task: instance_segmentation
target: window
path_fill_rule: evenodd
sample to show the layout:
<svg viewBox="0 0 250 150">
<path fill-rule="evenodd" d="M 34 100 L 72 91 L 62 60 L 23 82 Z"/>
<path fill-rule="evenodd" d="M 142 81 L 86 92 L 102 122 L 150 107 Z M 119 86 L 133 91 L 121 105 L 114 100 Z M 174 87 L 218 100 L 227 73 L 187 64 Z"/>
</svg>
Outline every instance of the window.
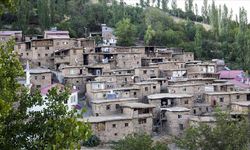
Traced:
<svg viewBox="0 0 250 150">
<path fill-rule="evenodd" d="M 49 50 L 49 47 L 45 47 L 46 50 Z"/>
<path fill-rule="evenodd" d="M 45 54 L 45 56 L 48 56 L 48 54 Z"/>
<path fill-rule="evenodd" d="M 67 99 L 65 99 L 64 102 L 64 104 L 67 104 Z"/>
<path fill-rule="evenodd" d="M 45 79 L 45 76 L 42 76 L 42 79 Z"/>
<path fill-rule="evenodd" d="M 186 88 L 183 88 L 183 91 L 186 91 Z"/>
<path fill-rule="evenodd" d="M 184 100 L 186 101 L 183 103 L 188 104 L 188 100 Z"/>
<path fill-rule="evenodd" d="M 153 86 L 153 89 L 156 89 L 156 86 Z"/>
<path fill-rule="evenodd" d="M 22 56 L 23 56 L 23 53 L 19 54 Z"/>
<path fill-rule="evenodd" d="M 37 76 L 33 77 L 36 79 L 34 80 L 37 80 Z"/>
<path fill-rule="evenodd" d="M 143 70 L 143 73 L 146 74 L 147 74 L 147 70 Z"/>
<path fill-rule="evenodd" d="M 106 105 L 106 110 L 110 110 L 110 105 Z"/>
<path fill-rule="evenodd" d="M 148 91 L 148 87 L 145 87 L 145 91 Z"/>
<path fill-rule="evenodd" d="M 184 130 L 184 125 L 183 124 L 179 124 L 179 128 L 180 130 Z"/>
<path fill-rule="evenodd" d="M 137 94 L 137 92 L 134 92 L 134 96 L 138 95 Z"/>
<path fill-rule="evenodd" d="M 194 108 L 193 113 L 194 114 L 196 114 L 196 110 Z"/>
<path fill-rule="evenodd" d="M 129 124 L 127 123 L 125 123 L 125 127 L 128 127 Z"/>
<path fill-rule="evenodd" d="M 97 114 L 96 112 L 96 116 L 99 116 L 98 112 Z"/>
<path fill-rule="evenodd" d="M 124 78 L 124 81 L 127 82 L 127 78 Z"/>
<path fill-rule="evenodd" d="M 112 127 L 115 128 L 116 128 L 116 124 L 112 124 Z"/>
<path fill-rule="evenodd" d="M 76 50 L 74 50 L 73 53 L 76 54 Z"/>
<path fill-rule="evenodd" d="M 146 119 L 140 118 L 138 120 L 139 125 L 140 124 L 145 124 L 147 122 Z"/>
<path fill-rule="evenodd" d="M 76 99 L 75 95 L 71 97 L 71 103 L 75 103 L 76 101 Z"/>
<path fill-rule="evenodd" d="M 36 85 L 36 88 L 41 88 L 41 85 Z"/>
<path fill-rule="evenodd" d="M 29 54 L 30 53 L 26 53 L 27 57 Z"/>
<path fill-rule="evenodd" d="M 120 105 L 118 104 L 115 105 L 117 110 L 118 109 L 120 108 Z"/>
<path fill-rule="evenodd" d="M 224 98 L 222 96 L 220 99 L 220 102 L 224 102 Z"/>
<path fill-rule="evenodd" d="M 38 54 L 38 57 L 40 57 L 40 54 Z"/>
<path fill-rule="evenodd" d="M 237 95 L 237 99 L 240 99 L 240 95 Z"/>
<path fill-rule="evenodd" d="M 116 133 L 113 135 L 117 136 L 119 134 Z"/>
<path fill-rule="evenodd" d="M 178 115 L 178 118 L 182 118 L 182 115 Z"/>
<path fill-rule="evenodd" d="M 207 106 L 206 109 L 207 113 L 209 110 Z"/>
</svg>

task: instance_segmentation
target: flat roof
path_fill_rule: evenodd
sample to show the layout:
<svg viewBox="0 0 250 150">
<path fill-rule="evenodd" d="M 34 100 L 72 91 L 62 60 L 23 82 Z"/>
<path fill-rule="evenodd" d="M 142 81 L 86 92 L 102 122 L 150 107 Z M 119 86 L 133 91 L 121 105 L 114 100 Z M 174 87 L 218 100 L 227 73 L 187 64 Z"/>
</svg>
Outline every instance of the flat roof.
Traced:
<svg viewBox="0 0 250 150">
<path fill-rule="evenodd" d="M 34 74 L 47 73 L 51 73 L 51 70 L 43 68 L 33 68 L 28 70 L 31 72 L 29 73 Z M 24 70 L 25 72 L 27 71 L 25 70 Z"/>
<path fill-rule="evenodd" d="M 112 90 L 115 91 L 128 90 L 139 90 L 139 88 L 135 87 L 122 87 L 120 88 L 115 88 L 109 89 L 105 89 L 93 90 L 92 92 L 96 93 L 101 92 L 108 92 Z"/>
<path fill-rule="evenodd" d="M 143 82 L 133 83 L 136 85 L 140 85 L 153 84 L 157 84 L 157 82 L 145 81 L 147 82 Z"/>
<path fill-rule="evenodd" d="M 138 101 L 138 98 L 117 98 L 115 99 L 106 99 L 94 100 L 90 102 L 93 103 L 98 104 L 105 103 L 116 102 L 131 101 Z"/>
<path fill-rule="evenodd" d="M 120 115 L 113 115 L 103 116 L 93 117 L 95 116 L 88 117 L 82 118 L 84 119 L 80 119 L 78 120 L 82 121 L 80 120 L 92 123 L 104 122 L 115 121 L 126 120 L 130 120 L 133 118 L 127 115 L 122 115 L 122 114 Z"/>
<path fill-rule="evenodd" d="M 171 85 L 167 85 L 167 87 L 177 87 L 190 86 L 195 86 L 200 85 L 200 86 L 204 85 L 205 87 L 205 84 L 203 83 L 185 83 L 187 84 L 183 83 L 185 84 L 177 84 Z"/>
<path fill-rule="evenodd" d="M 245 106 L 249 107 L 250 105 L 250 101 L 240 101 L 238 102 L 233 102 L 230 104 L 240 105 L 241 106 Z"/>
<path fill-rule="evenodd" d="M 151 78 L 147 80 L 152 81 L 164 80 L 167 80 L 167 78 Z"/>
<path fill-rule="evenodd" d="M 190 118 L 191 121 L 200 122 L 215 122 L 216 120 L 214 117 L 210 116 L 194 116 Z"/>
<path fill-rule="evenodd" d="M 186 112 L 191 110 L 185 107 L 171 107 L 169 108 L 161 108 L 161 110 L 164 110 L 172 112 Z"/>
<path fill-rule="evenodd" d="M 62 69 L 71 68 L 85 68 L 82 66 L 63 66 Z"/>
<path fill-rule="evenodd" d="M 232 91 L 228 92 L 214 92 L 204 93 L 207 95 L 220 95 L 233 94 L 248 94 L 249 93 L 250 95 L 250 91 Z"/>
<path fill-rule="evenodd" d="M 0 35 L 7 35 L 18 34 L 22 34 L 22 31 L 0 31 Z"/>
<path fill-rule="evenodd" d="M 158 94 L 154 94 L 146 96 L 149 97 L 147 98 L 152 100 L 155 99 L 170 98 L 179 98 L 192 97 L 192 95 L 184 94 L 176 94 L 164 93 L 160 93 Z"/>
<path fill-rule="evenodd" d="M 232 83 L 227 82 L 225 83 L 212 83 L 212 85 L 222 85 L 220 86 L 227 85 L 235 85 Z"/>
<path fill-rule="evenodd" d="M 133 103 L 125 103 L 120 106 L 122 107 L 137 108 L 154 108 L 155 106 L 156 105 L 141 103 L 135 102 Z"/>
</svg>

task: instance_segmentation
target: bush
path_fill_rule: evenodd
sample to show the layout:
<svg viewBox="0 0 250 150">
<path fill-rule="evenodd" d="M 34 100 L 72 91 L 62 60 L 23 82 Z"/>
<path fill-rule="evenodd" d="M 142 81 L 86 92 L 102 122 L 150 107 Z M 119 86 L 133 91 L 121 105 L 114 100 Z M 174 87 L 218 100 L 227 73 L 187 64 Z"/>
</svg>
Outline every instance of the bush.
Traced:
<svg viewBox="0 0 250 150">
<path fill-rule="evenodd" d="M 99 145 L 101 141 L 96 135 L 92 135 L 88 140 L 83 143 L 83 146 L 90 147 L 95 147 Z"/>
</svg>

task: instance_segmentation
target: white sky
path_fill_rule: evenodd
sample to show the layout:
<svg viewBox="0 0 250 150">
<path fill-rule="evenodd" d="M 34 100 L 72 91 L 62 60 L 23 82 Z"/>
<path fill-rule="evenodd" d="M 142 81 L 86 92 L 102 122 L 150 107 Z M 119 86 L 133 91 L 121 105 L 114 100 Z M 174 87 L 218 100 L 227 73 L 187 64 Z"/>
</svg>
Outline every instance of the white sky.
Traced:
<svg viewBox="0 0 250 150">
<path fill-rule="evenodd" d="M 233 15 L 234 13 L 233 19 L 235 19 L 235 15 L 238 15 L 239 13 L 239 9 L 240 7 L 244 7 L 247 10 L 248 14 L 248 22 L 250 22 L 250 0 L 214 0 L 216 5 L 219 6 L 219 5 L 223 6 L 225 3 L 229 10 L 233 9 Z M 184 10 L 185 6 L 185 0 L 177 0 L 177 4 L 178 8 L 180 8 Z M 196 4 L 198 5 L 199 13 L 201 10 L 202 5 L 203 7 L 203 0 L 193 0 L 194 5 Z M 123 0 L 128 4 L 130 4 L 135 5 L 136 3 L 140 3 L 140 0 Z M 212 4 L 212 0 L 208 0 L 208 5 L 211 4 Z M 171 1 L 173 0 L 169 0 L 169 7 L 171 7 Z"/>
</svg>

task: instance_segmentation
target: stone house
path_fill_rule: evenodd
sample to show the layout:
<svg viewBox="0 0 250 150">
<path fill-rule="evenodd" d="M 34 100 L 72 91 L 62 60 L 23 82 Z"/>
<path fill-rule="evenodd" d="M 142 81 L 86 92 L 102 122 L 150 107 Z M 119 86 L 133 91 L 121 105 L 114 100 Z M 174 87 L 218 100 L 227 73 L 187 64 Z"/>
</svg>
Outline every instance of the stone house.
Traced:
<svg viewBox="0 0 250 150">
<path fill-rule="evenodd" d="M 55 30 L 52 30 L 48 31 L 44 31 L 44 39 L 51 39 L 66 38 L 70 38 L 69 33 L 69 31 L 61 31 Z"/>
<path fill-rule="evenodd" d="M 16 52 L 17 52 L 21 59 L 29 60 L 38 66 L 45 66 L 49 68 L 53 68 L 54 66 L 53 55 L 55 51 L 62 49 L 69 49 L 74 47 L 78 47 L 78 43 L 77 43 L 76 39 L 34 39 L 36 40 L 32 40 L 21 43 L 17 43 L 14 48 Z"/>
<path fill-rule="evenodd" d="M 230 104 L 233 102 L 246 101 L 250 101 L 250 92 L 248 91 L 233 91 L 231 92 L 213 92 L 205 93 L 205 99 L 206 103 L 210 104 L 213 107 L 219 106 L 222 110 L 228 110 L 230 108 Z"/>
<path fill-rule="evenodd" d="M 104 116 L 114 114 L 121 113 L 121 105 L 125 103 L 134 102 L 138 102 L 138 98 L 120 98 L 112 97 L 110 96 L 109 98 L 105 99 L 100 99 L 91 101 L 92 113 L 93 116 Z"/>
<path fill-rule="evenodd" d="M 191 114 L 196 116 L 200 116 L 204 115 L 211 114 L 211 113 L 213 110 L 211 106 L 211 105 L 204 103 L 194 103 L 193 108 L 192 106 Z"/>
<path fill-rule="evenodd" d="M 182 54 L 178 54 L 174 55 L 172 59 L 185 62 L 189 62 L 194 60 L 194 53 L 192 52 L 183 52 Z"/>
<path fill-rule="evenodd" d="M 249 114 L 250 112 L 250 101 L 241 101 L 237 102 L 232 102 L 231 105 L 231 113 L 244 114 Z"/>
<path fill-rule="evenodd" d="M 58 70 L 62 69 L 61 68 L 61 67 L 66 66 L 82 66 L 83 64 L 83 49 L 81 48 L 73 48 L 69 49 L 64 49 L 56 50 L 53 55 L 54 63 L 55 67 L 54 68 Z"/>
<path fill-rule="evenodd" d="M 161 72 L 160 76 L 165 77 L 169 78 L 167 79 L 172 79 L 185 78 L 187 73 L 187 70 L 183 68 L 184 69 L 164 69 L 160 70 Z"/>
<path fill-rule="evenodd" d="M 193 126 L 196 127 L 202 124 L 205 124 L 210 126 L 211 127 L 215 127 L 216 123 L 216 118 L 212 116 L 192 116 L 191 118 L 190 116 L 189 122 L 189 126 Z"/>
<path fill-rule="evenodd" d="M 0 31 L 0 42 L 6 42 L 12 39 L 17 42 L 22 42 L 23 38 L 22 31 Z"/>
<path fill-rule="evenodd" d="M 147 96 L 153 94 L 160 93 L 160 85 L 156 82 L 137 82 L 139 83 L 134 83 L 133 87 L 138 88 L 139 90 L 137 94 L 136 92 L 136 97 L 140 99 L 142 102 L 146 101 Z"/>
<path fill-rule="evenodd" d="M 140 82 L 142 81 L 146 81 L 150 79 L 159 77 L 159 68 L 157 67 L 139 67 L 134 69 L 136 81 Z"/>
<path fill-rule="evenodd" d="M 217 71 L 216 68 L 216 64 L 214 63 L 207 62 L 203 62 L 201 63 L 196 64 L 188 63 L 187 63 L 185 67 L 186 67 L 188 74 L 191 73 L 202 73 L 211 74 L 212 77 Z"/>
<path fill-rule="evenodd" d="M 37 89 L 43 88 L 52 84 L 52 73 L 49 69 L 39 68 L 31 68 L 33 69 L 29 69 L 30 77 L 30 81 L 32 85 L 33 88 L 39 88 Z M 25 71 L 26 73 L 26 70 Z"/>
<path fill-rule="evenodd" d="M 149 104 L 152 104 L 156 106 L 156 114 L 158 109 L 159 112 L 160 108 L 180 107 L 185 107 L 191 109 L 193 105 L 193 97 L 192 95 L 184 94 L 177 94 L 163 93 L 160 93 L 156 94 L 148 95 L 147 98 Z"/>
<path fill-rule="evenodd" d="M 171 107 L 169 108 L 161 108 L 161 111 L 163 115 L 163 119 L 165 119 L 162 123 L 163 128 L 162 126 L 163 133 L 165 130 L 165 134 L 166 133 L 173 136 L 178 136 L 182 134 L 184 130 L 188 127 L 188 122 L 190 115 L 190 109 L 183 107 Z"/>
<path fill-rule="evenodd" d="M 98 136 L 101 140 L 102 142 L 106 142 L 117 141 L 124 138 L 129 134 L 136 133 L 144 133 L 151 134 L 152 132 L 152 109 L 155 107 L 148 104 L 138 103 L 127 103 L 122 105 L 121 106 L 121 110 L 122 108 L 121 114 L 102 116 L 94 117 L 90 117 L 84 118 L 83 122 L 84 121 L 88 121 L 91 124 L 94 134 Z"/>
<path fill-rule="evenodd" d="M 160 86 L 160 92 L 164 92 L 162 93 L 167 92 L 168 81 L 167 78 L 152 78 L 147 81 L 152 82 L 157 82 Z"/>
</svg>

